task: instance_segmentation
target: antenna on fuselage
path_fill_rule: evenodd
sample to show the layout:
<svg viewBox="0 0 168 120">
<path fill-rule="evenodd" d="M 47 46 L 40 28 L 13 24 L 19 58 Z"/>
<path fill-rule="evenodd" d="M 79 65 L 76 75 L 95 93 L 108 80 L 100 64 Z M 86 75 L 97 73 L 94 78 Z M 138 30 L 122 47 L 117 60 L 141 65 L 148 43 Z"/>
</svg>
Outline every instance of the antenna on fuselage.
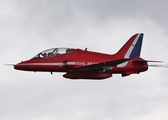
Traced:
<svg viewBox="0 0 168 120">
<path fill-rule="evenodd" d="M 87 51 L 87 48 L 85 48 L 85 51 Z"/>
</svg>

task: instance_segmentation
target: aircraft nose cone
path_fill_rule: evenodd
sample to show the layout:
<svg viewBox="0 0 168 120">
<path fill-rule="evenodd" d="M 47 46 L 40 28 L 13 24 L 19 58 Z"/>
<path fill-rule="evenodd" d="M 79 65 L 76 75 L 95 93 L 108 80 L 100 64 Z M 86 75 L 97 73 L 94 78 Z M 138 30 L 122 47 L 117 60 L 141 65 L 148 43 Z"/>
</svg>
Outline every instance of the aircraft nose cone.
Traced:
<svg viewBox="0 0 168 120">
<path fill-rule="evenodd" d="M 13 69 L 25 71 L 36 71 L 35 68 L 36 70 L 36 66 L 32 63 L 31 64 L 30 60 L 26 60 L 28 61 L 23 61 L 13 66 L 15 68 Z"/>
<path fill-rule="evenodd" d="M 15 68 L 13 69 L 19 70 L 23 70 L 24 68 L 23 62 L 22 62 L 20 63 L 19 63 L 13 66 Z"/>
<path fill-rule="evenodd" d="M 20 63 L 17 64 L 13 66 L 15 70 L 16 68 L 18 71 L 20 67 Z"/>
</svg>

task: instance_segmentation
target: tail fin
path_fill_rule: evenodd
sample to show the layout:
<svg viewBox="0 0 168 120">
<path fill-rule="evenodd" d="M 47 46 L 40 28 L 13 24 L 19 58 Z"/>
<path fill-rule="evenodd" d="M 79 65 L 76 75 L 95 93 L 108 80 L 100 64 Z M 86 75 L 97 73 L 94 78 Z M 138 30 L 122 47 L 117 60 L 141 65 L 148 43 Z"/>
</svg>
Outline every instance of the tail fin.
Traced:
<svg viewBox="0 0 168 120">
<path fill-rule="evenodd" d="M 134 35 L 124 44 L 124 45 L 116 54 L 124 57 L 125 58 L 136 57 L 140 57 L 141 49 L 143 38 L 143 33 L 139 33 Z"/>
</svg>

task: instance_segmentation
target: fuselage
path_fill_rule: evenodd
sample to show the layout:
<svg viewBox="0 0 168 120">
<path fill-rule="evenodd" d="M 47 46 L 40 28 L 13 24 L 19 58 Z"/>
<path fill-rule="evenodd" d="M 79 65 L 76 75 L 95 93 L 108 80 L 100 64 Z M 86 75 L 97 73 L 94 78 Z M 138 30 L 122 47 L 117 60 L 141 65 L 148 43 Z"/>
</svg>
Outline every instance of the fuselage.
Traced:
<svg viewBox="0 0 168 120">
<path fill-rule="evenodd" d="M 124 58 L 115 54 L 114 55 L 106 54 L 95 52 L 78 49 L 74 49 L 70 52 L 49 56 L 35 57 L 29 60 L 25 61 L 22 62 L 15 65 L 14 64 L 14 68 L 18 70 L 30 71 L 53 72 L 66 72 L 71 71 L 71 69 L 79 68 L 85 66 L 87 66 L 104 62 L 109 61 L 118 60 L 116 59 L 120 59 Z M 125 75 L 135 73 L 139 73 L 147 70 L 148 68 L 147 62 L 143 61 L 145 62 L 137 63 L 133 61 L 136 60 L 144 60 L 140 58 L 132 58 L 132 59 L 128 61 L 118 65 L 114 66 L 110 66 L 106 68 L 98 70 L 100 71 L 98 72 L 102 72 L 114 74 L 121 74 Z M 90 72 L 94 72 L 94 70 L 90 70 L 92 71 L 87 71 Z M 41 54 L 40 52 L 39 55 Z"/>
</svg>

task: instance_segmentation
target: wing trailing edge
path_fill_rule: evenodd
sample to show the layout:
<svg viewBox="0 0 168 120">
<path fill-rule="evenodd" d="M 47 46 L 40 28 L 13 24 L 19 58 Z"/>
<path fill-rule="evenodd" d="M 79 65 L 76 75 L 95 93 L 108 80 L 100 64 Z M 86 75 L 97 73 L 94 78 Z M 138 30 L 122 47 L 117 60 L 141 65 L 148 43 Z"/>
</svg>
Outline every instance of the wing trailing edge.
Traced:
<svg viewBox="0 0 168 120">
<path fill-rule="evenodd" d="M 121 59 L 109 61 L 103 62 L 96 64 L 85 66 L 73 69 L 70 71 L 86 71 L 95 70 L 104 69 L 112 66 L 116 66 L 117 65 L 125 62 L 131 60 L 128 58 L 126 59 Z"/>
</svg>

